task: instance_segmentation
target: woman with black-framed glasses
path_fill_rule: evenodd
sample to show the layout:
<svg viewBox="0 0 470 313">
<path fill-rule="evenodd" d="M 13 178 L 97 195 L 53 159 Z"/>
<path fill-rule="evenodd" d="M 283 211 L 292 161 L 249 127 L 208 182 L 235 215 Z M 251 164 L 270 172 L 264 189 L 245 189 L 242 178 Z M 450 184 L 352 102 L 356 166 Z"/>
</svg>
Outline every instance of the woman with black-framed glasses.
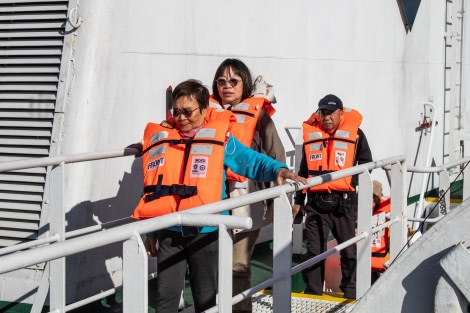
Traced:
<svg viewBox="0 0 470 313">
<path fill-rule="evenodd" d="M 177 85 L 172 94 L 173 118 L 158 124 L 150 122 L 146 126 L 141 146 L 132 145 L 141 150 L 144 184 L 144 192 L 132 216 L 136 219 L 145 219 L 178 212 L 225 199 L 227 194 L 225 184 L 225 169 L 230 168 L 236 173 L 258 181 L 274 180 L 281 185 L 286 178 L 306 184 L 306 180 L 289 171 L 287 165 L 257 152 L 242 144 L 229 132 L 235 122 L 235 118 L 231 112 L 226 110 L 219 110 L 209 107 L 209 90 L 197 80 L 187 80 Z M 196 313 L 202 312 L 216 304 L 218 265 L 218 228 L 210 226 L 201 227 L 177 225 L 146 235 L 145 247 L 149 256 L 158 256 L 157 265 L 156 313 L 177 313 L 181 294 L 184 288 L 185 276 L 188 267 L 191 287 Z"/>
<path fill-rule="evenodd" d="M 221 107 L 232 111 L 237 118 L 237 123 L 232 130 L 232 134 L 244 144 L 259 152 L 263 153 L 277 161 L 286 163 L 285 151 L 271 116 L 275 111 L 266 92 L 257 97 L 253 95 L 257 92 L 249 69 L 243 62 L 237 59 L 230 58 L 223 61 L 215 72 L 212 88 L 213 93 L 210 99 L 210 106 Z M 251 287 L 251 273 L 250 260 L 261 229 L 273 222 L 273 201 L 248 205 L 232 210 L 232 215 L 252 217 L 253 227 L 249 230 L 243 230 L 237 229 L 233 230 L 233 295 L 237 294 Z M 267 188 L 272 186 L 272 182 L 258 183 L 228 171 L 227 178 L 231 198 Z M 249 298 L 233 306 L 233 313 L 245 313 L 252 312 L 252 306 L 251 299 Z M 260 75 L 256 82 L 264 82 L 263 89 L 265 92 L 267 85 Z M 287 223 L 285 227 L 291 227 Z M 275 100 L 272 95 L 271 100 Z"/>
</svg>

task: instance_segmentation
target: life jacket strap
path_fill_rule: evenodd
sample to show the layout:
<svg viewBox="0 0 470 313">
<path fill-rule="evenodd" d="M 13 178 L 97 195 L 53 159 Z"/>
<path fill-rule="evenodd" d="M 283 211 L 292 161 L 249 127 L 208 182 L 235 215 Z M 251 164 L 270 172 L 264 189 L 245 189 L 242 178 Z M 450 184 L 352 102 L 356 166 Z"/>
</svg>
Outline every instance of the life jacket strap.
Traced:
<svg viewBox="0 0 470 313">
<path fill-rule="evenodd" d="M 144 193 L 149 194 L 145 196 L 145 202 L 152 201 L 158 199 L 163 196 L 174 195 L 180 196 L 182 199 L 187 198 L 193 196 L 197 194 L 197 186 L 189 186 L 182 184 L 174 184 L 172 185 L 152 185 L 144 187 Z"/>
<path fill-rule="evenodd" d="M 371 256 L 373 257 L 382 258 L 386 257 L 388 253 L 388 251 L 384 252 L 371 252 Z"/>
</svg>

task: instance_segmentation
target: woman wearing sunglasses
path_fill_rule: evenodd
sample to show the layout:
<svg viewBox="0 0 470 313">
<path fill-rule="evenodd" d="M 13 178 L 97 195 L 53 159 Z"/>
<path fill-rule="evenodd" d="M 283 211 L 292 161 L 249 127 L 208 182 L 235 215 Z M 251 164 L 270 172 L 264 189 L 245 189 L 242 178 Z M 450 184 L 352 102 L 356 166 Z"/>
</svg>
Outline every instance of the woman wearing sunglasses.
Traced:
<svg viewBox="0 0 470 313">
<path fill-rule="evenodd" d="M 266 93 L 260 96 L 253 96 L 257 89 L 253 84 L 251 73 L 247 66 L 240 60 L 228 58 L 222 62 L 215 73 L 210 101 L 211 106 L 222 107 L 232 111 L 237 118 L 237 124 L 232 127 L 232 134 L 245 145 L 280 162 L 285 163 L 285 151 L 273 121 L 270 116 L 274 111 L 270 101 L 264 97 Z M 233 230 L 233 295 L 237 294 L 251 287 L 251 273 L 250 260 L 261 228 L 273 222 L 273 201 L 261 202 L 245 206 L 232 210 L 232 215 L 252 217 L 253 227 L 249 230 Z M 228 171 L 227 175 L 230 198 L 236 197 L 272 186 L 272 182 L 256 182 Z M 251 299 L 249 298 L 233 306 L 233 313 L 252 312 L 252 306 Z"/>
<path fill-rule="evenodd" d="M 230 130 L 235 122 L 235 118 L 231 112 L 208 107 L 209 101 L 209 90 L 197 80 L 188 80 L 179 84 L 172 93 L 173 119 L 159 123 L 147 123 L 142 144 L 142 166 L 144 181 L 144 193 L 132 216 L 136 219 L 145 219 L 181 211 L 221 200 L 226 198 L 225 177 L 225 168 L 230 167 L 237 173 L 258 181 L 273 180 L 280 184 L 287 178 L 306 184 L 306 179 L 299 177 L 289 170 L 284 163 L 278 162 L 241 144 L 235 137 L 230 135 Z M 216 305 L 218 262 L 218 229 L 214 227 L 173 226 L 147 235 L 144 246 L 150 256 L 158 256 L 157 272 L 156 313 L 172 313 L 178 311 L 180 296 L 184 288 L 186 270 L 189 266 L 189 277 L 196 313 Z"/>
</svg>

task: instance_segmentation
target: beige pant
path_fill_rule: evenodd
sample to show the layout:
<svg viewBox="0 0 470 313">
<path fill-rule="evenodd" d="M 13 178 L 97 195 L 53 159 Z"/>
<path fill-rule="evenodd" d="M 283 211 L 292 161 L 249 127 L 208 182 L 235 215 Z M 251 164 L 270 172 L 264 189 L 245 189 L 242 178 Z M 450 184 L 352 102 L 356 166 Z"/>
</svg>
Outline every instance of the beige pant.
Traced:
<svg viewBox="0 0 470 313">
<path fill-rule="evenodd" d="M 250 261 L 260 229 L 257 230 L 240 232 L 233 235 L 233 296 L 251 287 L 251 268 Z M 233 306 L 233 313 L 252 313 L 252 308 L 251 297 L 240 302 Z"/>
</svg>

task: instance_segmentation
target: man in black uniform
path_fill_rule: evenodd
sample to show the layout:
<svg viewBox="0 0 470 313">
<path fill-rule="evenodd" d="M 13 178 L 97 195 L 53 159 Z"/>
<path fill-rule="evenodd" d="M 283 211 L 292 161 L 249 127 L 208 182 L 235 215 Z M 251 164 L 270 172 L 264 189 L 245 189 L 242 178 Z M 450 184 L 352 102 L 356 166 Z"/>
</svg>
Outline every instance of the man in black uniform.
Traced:
<svg viewBox="0 0 470 313">
<path fill-rule="evenodd" d="M 298 175 L 312 177 L 347 168 L 372 161 L 372 155 L 366 138 L 359 126 L 362 120 L 362 116 L 357 110 L 344 108 L 341 100 L 336 96 L 330 94 L 321 99 L 318 105 L 318 109 L 303 125 L 304 149 Z M 314 186 L 307 191 L 307 200 L 305 204 L 305 194 L 302 190 L 296 193 L 293 213 L 295 217 L 299 211 L 303 211 L 307 214 L 306 221 L 307 250 L 306 260 L 326 251 L 330 229 L 339 244 L 355 236 L 355 228 L 357 217 L 357 198 L 356 187 L 358 183 L 358 177 L 349 177 Z M 340 286 L 345 298 L 356 299 L 356 266 L 357 256 L 356 245 L 352 245 L 341 251 L 341 266 L 342 278 Z M 306 285 L 305 294 L 311 294 L 322 295 L 325 272 L 325 260 L 304 270 L 303 274 Z"/>
</svg>

